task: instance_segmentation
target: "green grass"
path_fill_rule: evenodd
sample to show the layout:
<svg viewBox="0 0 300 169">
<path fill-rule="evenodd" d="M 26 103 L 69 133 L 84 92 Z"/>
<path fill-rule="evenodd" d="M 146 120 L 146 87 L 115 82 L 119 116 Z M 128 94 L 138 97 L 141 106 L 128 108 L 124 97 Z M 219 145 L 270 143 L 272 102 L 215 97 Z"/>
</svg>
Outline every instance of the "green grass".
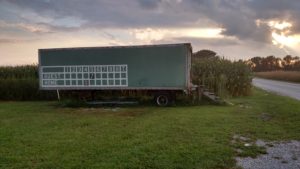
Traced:
<svg viewBox="0 0 300 169">
<path fill-rule="evenodd" d="M 300 102 L 289 98 L 278 96 L 255 89 L 252 96 L 232 99 L 233 106 L 215 106 L 211 105 L 201 106 L 183 106 L 163 108 L 146 106 L 120 108 L 116 109 L 106 108 L 65 108 L 57 107 L 55 102 L 0 102 L 0 168 L 103 168 L 107 169 L 112 168 L 235 168 L 235 162 L 234 158 L 237 154 L 234 150 L 235 146 L 230 143 L 234 134 L 242 135 L 252 139 L 281 140 L 300 139 Z M 251 156 L 263 151 L 253 146 L 253 150 L 246 150 Z"/>
</svg>

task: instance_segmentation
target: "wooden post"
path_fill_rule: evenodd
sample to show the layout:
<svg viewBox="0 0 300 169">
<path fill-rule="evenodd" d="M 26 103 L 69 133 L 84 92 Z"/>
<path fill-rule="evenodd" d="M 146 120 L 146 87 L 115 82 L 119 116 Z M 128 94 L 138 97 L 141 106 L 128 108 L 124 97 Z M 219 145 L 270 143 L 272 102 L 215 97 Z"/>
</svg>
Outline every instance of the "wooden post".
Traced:
<svg viewBox="0 0 300 169">
<path fill-rule="evenodd" d="M 60 100 L 60 94 L 58 89 L 57 91 L 57 96 L 59 102 Z"/>
<path fill-rule="evenodd" d="M 203 85 L 199 85 L 197 88 L 197 95 L 199 103 L 201 101 L 202 101 L 203 87 Z"/>
</svg>

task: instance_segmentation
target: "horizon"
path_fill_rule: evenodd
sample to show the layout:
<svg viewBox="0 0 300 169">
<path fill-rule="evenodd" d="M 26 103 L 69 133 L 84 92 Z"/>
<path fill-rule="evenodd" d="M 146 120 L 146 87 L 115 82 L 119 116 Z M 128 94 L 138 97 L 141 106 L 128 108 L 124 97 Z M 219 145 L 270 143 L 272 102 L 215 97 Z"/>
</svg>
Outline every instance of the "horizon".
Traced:
<svg viewBox="0 0 300 169">
<path fill-rule="evenodd" d="M 281 58 L 287 55 L 300 56 L 300 21 L 296 18 L 300 18 L 300 0 L 291 0 L 285 3 L 281 0 L 268 0 L 264 1 L 254 0 L 235 0 L 231 1 L 221 0 L 203 0 L 199 1 L 191 0 L 126 0 L 121 2 L 105 0 L 73 1 L 64 0 L 60 1 L 43 0 L 19 1 L 0 0 L 0 64 L 9 66 L 31 64 L 37 64 L 38 49 L 47 48 L 118 46 L 181 43 L 191 43 L 194 52 L 205 49 L 214 51 L 221 57 L 232 60 L 246 60 L 256 56 L 264 57 L 272 55 Z"/>
</svg>

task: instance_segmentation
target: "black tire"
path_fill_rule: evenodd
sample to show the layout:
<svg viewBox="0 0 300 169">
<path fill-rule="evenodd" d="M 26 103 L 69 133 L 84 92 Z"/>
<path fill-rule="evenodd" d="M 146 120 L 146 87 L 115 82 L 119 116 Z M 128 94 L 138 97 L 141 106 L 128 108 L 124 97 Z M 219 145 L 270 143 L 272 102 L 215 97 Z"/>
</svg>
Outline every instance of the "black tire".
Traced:
<svg viewBox="0 0 300 169">
<path fill-rule="evenodd" d="M 170 99 L 169 95 L 165 94 L 158 94 L 157 96 L 156 94 L 155 101 L 156 105 L 162 107 L 168 106 L 170 103 Z"/>
</svg>

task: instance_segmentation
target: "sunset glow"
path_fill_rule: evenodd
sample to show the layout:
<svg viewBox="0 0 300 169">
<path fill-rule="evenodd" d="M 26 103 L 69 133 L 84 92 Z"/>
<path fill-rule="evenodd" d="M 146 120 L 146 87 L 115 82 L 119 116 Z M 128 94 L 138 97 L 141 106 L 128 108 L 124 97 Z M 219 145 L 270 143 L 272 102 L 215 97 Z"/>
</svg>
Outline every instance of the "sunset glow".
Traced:
<svg viewBox="0 0 300 169">
<path fill-rule="evenodd" d="M 272 43 L 277 46 L 281 48 L 288 47 L 293 48 L 297 47 L 300 43 L 300 36 L 298 35 L 292 34 L 291 30 L 289 30 L 293 27 L 292 23 L 285 21 L 280 22 L 278 21 L 269 21 L 268 24 L 269 28 L 270 26 L 272 30 L 271 36 L 272 34 Z"/>
<path fill-rule="evenodd" d="M 282 30 L 290 28 L 293 26 L 291 23 L 285 21 L 281 22 L 277 21 L 269 21 L 268 25 L 273 28 L 280 30 Z"/>
<path fill-rule="evenodd" d="M 138 40 L 143 40 L 148 42 L 161 40 L 167 38 L 179 38 L 183 37 L 198 38 L 221 38 L 224 36 L 220 34 L 222 33 L 223 29 L 219 28 L 183 28 L 173 29 L 175 28 L 159 29 L 148 28 L 144 29 L 135 29 L 129 32 Z"/>
<path fill-rule="evenodd" d="M 281 47 L 287 46 L 290 47 L 296 47 L 300 42 L 300 37 L 298 36 L 288 36 L 283 33 L 279 34 L 275 32 L 272 32 L 272 36 L 273 40 L 272 41 L 274 45 L 279 45 Z"/>
</svg>

